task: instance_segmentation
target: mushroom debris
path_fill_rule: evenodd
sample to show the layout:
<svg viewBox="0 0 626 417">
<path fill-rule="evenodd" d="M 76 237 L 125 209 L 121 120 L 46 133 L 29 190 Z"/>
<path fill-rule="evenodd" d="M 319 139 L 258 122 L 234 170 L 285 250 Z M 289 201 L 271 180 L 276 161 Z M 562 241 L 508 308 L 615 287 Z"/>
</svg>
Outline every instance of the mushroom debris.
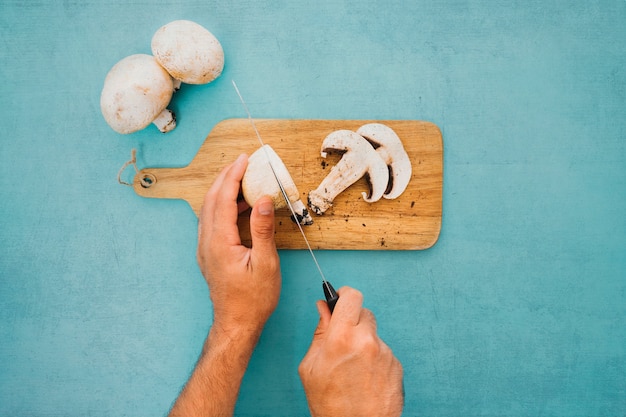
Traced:
<svg viewBox="0 0 626 417">
<path fill-rule="evenodd" d="M 151 40 L 151 50 L 156 59 L 169 73 L 176 80 L 175 85 L 178 90 L 180 83 L 195 84 L 206 84 L 220 76 L 224 66 L 224 54 L 222 46 L 216 37 L 204 27 L 194 22 L 187 20 L 175 20 L 158 29 Z"/>
<path fill-rule="evenodd" d="M 136 54 L 122 59 L 111 68 L 106 77 L 100 99 L 101 111 L 107 123 L 118 133 L 127 134 L 140 130 L 153 123 L 164 133 L 172 130 L 176 127 L 175 114 L 167 108 L 174 90 L 173 78 L 168 74 L 152 55 Z"/>
<path fill-rule="evenodd" d="M 281 159 L 269 145 L 265 145 L 249 156 L 248 165 L 242 180 L 242 189 L 244 198 L 247 204 L 252 207 L 258 199 L 264 196 L 270 196 L 274 203 L 276 209 L 282 208 L 287 206 L 284 196 L 277 181 L 272 180 L 276 175 L 289 199 L 294 210 L 296 218 L 291 217 L 293 221 L 305 225 L 309 225 L 313 224 L 313 220 L 307 209 L 300 198 L 299 192 L 288 170 Z"/>
<path fill-rule="evenodd" d="M 370 189 L 369 193 L 362 193 L 364 201 L 372 203 L 384 198 L 391 199 L 398 197 L 406 189 L 412 174 L 411 163 L 399 137 L 392 129 L 385 125 L 377 123 L 371 123 L 363 126 L 355 132 L 348 130 L 339 130 L 331 133 L 324 140 L 321 147 L 321 155 L 324 159 L 329 152 L 343 152 L 342 157 L 316 189 L 309 192 L 308 197 L 308 205 L 316 214 L 321 215 L 331 207 L 335 198 L 342 192 L 361 178 L 366 177 Z"/>
</svg>

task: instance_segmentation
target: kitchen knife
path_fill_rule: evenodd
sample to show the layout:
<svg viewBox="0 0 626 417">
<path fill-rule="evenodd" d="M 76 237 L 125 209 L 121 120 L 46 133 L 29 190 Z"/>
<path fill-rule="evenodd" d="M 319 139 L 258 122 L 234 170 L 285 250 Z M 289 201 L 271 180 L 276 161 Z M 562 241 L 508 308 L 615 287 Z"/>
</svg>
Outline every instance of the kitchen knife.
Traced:
<svg viewBox="0 0 626 417">
<path fill-rule="evenodd" d="M 239 98 L 247 114 L 247 116 L 250 122 L 262 148 L 265 152 L 271 170 L 283 196 L 292 214 L 294 222 L 297 226 L 305 242 L 307 248 L 322 279 L 322 287 L 327 304 L 331 312 L 332 313 L 339 298 L 338 294 L 333 287 L 326 279 L 305 234 L 303 229 L 299 222 L 297 221 L 298 217 L 287 194 L 283 185 L 277 175 L 263 141 L 246 104 L 234 80 L 231 81 Z"/>
</svg>

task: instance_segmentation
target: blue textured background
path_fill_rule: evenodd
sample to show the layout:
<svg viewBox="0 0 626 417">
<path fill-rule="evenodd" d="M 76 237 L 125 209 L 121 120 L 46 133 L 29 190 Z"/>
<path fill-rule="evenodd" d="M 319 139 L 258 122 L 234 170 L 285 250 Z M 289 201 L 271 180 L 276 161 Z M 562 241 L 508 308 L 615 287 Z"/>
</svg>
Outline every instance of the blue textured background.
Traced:
<svg viewBox="0 0 626 417">
<path fill-rule="evenodd" d="M 405 365 L 406 416 L 626 416 L 626 1 L 336 1 L 297 2 L 279 1 L 57 1 L 3 0 L 0 6 L 0 91 L 2 108 L 0 154 L 0 410 L 2 416 L 150 416 L 165 414 L 192 369 L 212 319 L 207 289 L 195 262 L 196 218 L 185 202 L 143 199 L 116 182 L 116 173 L 136 146 L 139 166 L 184 166 L 191 160 L 213 125 L 226 118 L 244 116 L 229 80 L 235 78 L 256 118 L 416 119 L 436 122 L 444 136 L 444 211 L 441 238 L 433 248 L 419 252 L 319 252 L 320 262 L 335 285 L 355 285 L 365 293 L 365 304 L 377 314 L 380 333 Z M 98 106 L 103 79 L 114 62 L 133 53 L 149 53 L 151 35 L 163 24 L 179 18 L 193 19 L 211 30 L 223 44 L 227 62 L 223 76 L 211 85 L 185 86 L 173 101 L 180 120 L 177 130 L 164 136 L 153 127 L 129 136 L 117 135 L 105 124 Z M 322 295 L 307 252 L 281 252 L 284 284 L 280 305 L 267 327 L 243 383 L 236 415 L 307 415 L 306 401 L 295 369 L 307 348 L 317 318 L 313 302 Z"/>
</svg>

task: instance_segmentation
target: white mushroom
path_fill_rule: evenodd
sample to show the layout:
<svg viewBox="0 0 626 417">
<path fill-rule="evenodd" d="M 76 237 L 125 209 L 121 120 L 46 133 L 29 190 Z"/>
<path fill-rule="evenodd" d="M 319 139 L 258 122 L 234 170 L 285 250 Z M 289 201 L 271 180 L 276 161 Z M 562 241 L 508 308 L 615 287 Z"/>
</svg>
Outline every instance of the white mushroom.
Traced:
<svg viewBox="0 0 626 417">
<path fill-rule="evenodd" d="M 169 72 L 172 77 L 181 82 L 191 84 L 206 84 L 220 76 L 224 66 L 224 53 L 221 45 L 215 36 L 202 26 L 189 20 L 176 20 L 165 25 L 158 29 L 154 35 L 151 42 L 152 53 L 160 64 Z"/>
<path fill-rule="evenodd" d="M 101 110 L 106 122 L 118 133 L 127 134 L 140 130 L 153 123 L 164 133 L 173 130 L 176 125 L 174 113 L 166 108 L 170 101 L 174 90 L 173 81 L 171 77 L 152 56 L 144 54 L 137 54 L 126 57 L 113 66 L 105 78 L 100 100 Z"/>
<path fill-rule="evenodd" d="M 387 165 L 380 157 L 368 141 L 358 134 L 349 130 L 339 130 L 327 135 L 322 144 L 321 156 L 325 159 L 327 152 L 336 151 L 345 152 L 339 162 L 331 168 L 330 172 L 318 187 L 309 193 L 308 198 L 309 207 L 317 214 L 322 214 L 331 206 L 335 197 L 365 175 L 368 180 L 370 187 L 370 194 L 363 192 L 363 199 L 367 202 L 375 202 L 381 198 L 386 189 L 389 177 Z"/>
<path fill-rule="evenodd" d="M 300 198 L 299 192 L 288 170 L 281 159 L 269 145 L 265 145 L 249 156 L 248 165 L 242 181 L 242 189 L 244 198 L 248 205 L 253 206 L 257 200 L 264 196 L 268 196 L 272 198 L 276 209 L 287 207 L 287 204 L 276 179 L 278 177 L 291 203 L 297 218 L 292 220 L 296 221 L 301 224 L 308 225 L 312 224 L 313 220 Z M 268 161 L 268 157 L 271 164 Z"/>
<path fill-rule="evenodd" d="M 389 167 L 390 172 L 389 183 L 383 197 L 387 199 L 392 199 L 396 198 L 404 192 L 412 176 L 412 168 L 410 159 L 404 148 L 401 140 L 393 130 L 384 124 L 376 123 L 370 123 L 359 128 L 356 133 L 362 136 L 366 139 L 375 147 L 377 152 Z"/>
</svg>

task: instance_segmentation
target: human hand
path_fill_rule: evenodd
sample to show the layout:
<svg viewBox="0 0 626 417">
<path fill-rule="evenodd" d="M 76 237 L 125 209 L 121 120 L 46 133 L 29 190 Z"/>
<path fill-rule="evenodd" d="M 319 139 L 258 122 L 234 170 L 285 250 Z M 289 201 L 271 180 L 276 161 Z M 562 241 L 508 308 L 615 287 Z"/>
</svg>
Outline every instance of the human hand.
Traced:
<svg viewBox="0 0 626 417">
<path fill-rule="evenodd" d="M 250 230 L 252 241 L 252 247 L 248 248 L 242 245 L 237 224 L 238 213 L 248 206 L 238 206 L 237 198 L 239 194 L 240 184 L 247 166 L 247 155 L 241 155 L 235 162 L 222 170 L 205 196 L 204 203 L 199 220 L 197 260 L 203 275 L 208 284 L 214 312 L 214 323 L 225 329 L 236 327 L 257 331 L 261 330 L 277 305 L 281 288 L 280 264 L 274 238 L 274 207 L 271 199 L 267 197 L 258 200 L 252 210 L 250 217 Z"/>
<path fill-rule="evenodd" d="M 401 416 L 404 400 L 402 367 L 389 348 L 377 335 L 375 317 L 369 310 L 362 308 L 362 294 L 355 289 L 344 287 L 338 291 L 340 297 L 332 315 L 325 302 L 317 301 L 317 307 L 321 318 L 315 331 L 312 343 L 298 369 L 306 394 L 309 408 L 313 417 L 341 416 L 364 416 L 373 417 Z"/>
</svg>

